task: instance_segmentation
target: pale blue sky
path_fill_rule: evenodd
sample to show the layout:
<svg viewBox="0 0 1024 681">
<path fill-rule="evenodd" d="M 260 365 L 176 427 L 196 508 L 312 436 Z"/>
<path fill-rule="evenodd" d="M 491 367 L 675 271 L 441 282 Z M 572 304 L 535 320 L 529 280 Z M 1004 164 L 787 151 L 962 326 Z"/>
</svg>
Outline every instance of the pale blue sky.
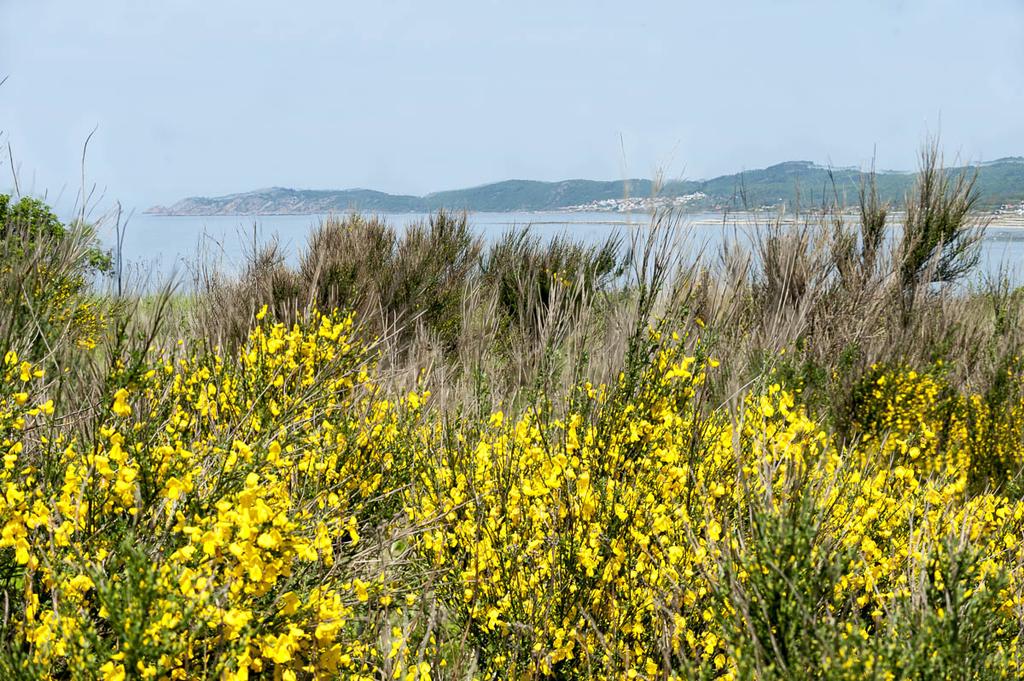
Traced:
<svg viewBox="0 0 1024 681">
<path fill-rule="evenodd" d="M 309 188 L 368 187 L 392 192 L 421 193 L 512 178 L 536 179 L 649 177 L 659 167 L 670 177 L 702 178 L 797 158 L 838 165 L 867 165 L 876 144 L 879 167 L 910 169 L 923 136 L 940 128 L 946 151 L 975 161 L 1024 154 L 1024 0 L 843 2 L 526 2 L 364 2 L 221 0 L 0 0 L 0 99 L 0 129 L 13 151 L 23 190 L 73 198 L 78 189 L 80 147 L 95 126 L 86 172 L 110 200 L 141 208 L 195 194 L 221 194 L 274 185 Z M 0 191 L 12 186 L 6 152 L 0 172 Z"/>
</svg>

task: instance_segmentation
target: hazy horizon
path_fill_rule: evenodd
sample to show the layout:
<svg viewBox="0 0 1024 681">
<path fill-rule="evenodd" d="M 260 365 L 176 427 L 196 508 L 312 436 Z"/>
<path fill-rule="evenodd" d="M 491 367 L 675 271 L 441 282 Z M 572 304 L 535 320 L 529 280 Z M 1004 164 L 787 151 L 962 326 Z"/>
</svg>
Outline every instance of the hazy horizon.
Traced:
<svg viewBox="0 0 1024 681">
<path fill-rule="evenodd" d="M 947 158 L 973 162 L 1024 155 L 1024 8 L 1020 0 L 997 0 L 982 6 L 912 0 L 828 6 L 807 2 L 705 4 L 653 2 L 639 9 L 618 3 L 542 3 L 452 2 L 435 5 L 307 2 L 287 8 L 268 2 L 203 3 L 190 0 L 140 6 L 125 0 L 8 2 L 0 7 L 0 108 L 0 142 L 11 147 L 22 193 L 46 194 L 60 205 L 72 203 L 80 187 L 82 145 L 92 129 L 85 180 L 107 199 L 140 209 L 190 196 L 217 196 L 276 186 L 300 189 L 365 189 L 416 195 L 507 180 L 621 179 L 633 177 L 704 179 L 792 160 L 865 168 L 875 155 L 878 169 L 912 170 L 923 137 L 940 132 Z M 13 186 L 6 147 L 0 163 L 0 192 Z"/>
</svg>

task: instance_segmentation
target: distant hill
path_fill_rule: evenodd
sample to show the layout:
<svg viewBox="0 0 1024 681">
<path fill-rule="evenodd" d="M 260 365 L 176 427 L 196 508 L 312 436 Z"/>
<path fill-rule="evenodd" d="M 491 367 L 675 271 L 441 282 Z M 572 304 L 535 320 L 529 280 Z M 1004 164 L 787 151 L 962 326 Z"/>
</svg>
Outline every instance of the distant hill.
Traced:
<svg viewBox="0 0 1024 681">
<path fill-rule="evenodd" d="M 621 181 L 569 180 L 554 182 L 511 180 L 465 189 L 433 193 L 424 197 L 425 207 L 428 211 L 444 208 L 499 212 L 553 210 L 609 199 L 621 199 L 627 196 L 651 196 L 654 185 L 650 180 L 633 179 Z"/>
<path fill-rule="evenodd" d="M 168 207 L 154 206 L 145 213 L 173 215 L 254 215 L 277 214 L 313 214 L 344 210 L 351 206 L 358 206 L 360 210 L 390 212 L 416 212 L 422 210 L 422 197 L 395 195 L 364 189 L 334 190 L 300 190 L 275 187 L 219 197 L 192 197 L 184 199 Z"/>
<path fill-rule="evenodd" d="M 705 181 L 672 183 L 662 193 L 670 195 L 702 192 L 708 197 L 699 208 L 709 207 L 738 209 L 779 205 L 812 207 L 831 201 L 837 194 L 840 202 L 850 205 L 856 204 L 865 173 L 858 169 L 844 168 L 832 169 L 805 161 L 790 161 L 765 168 L 715 178 Z M 980 206 L 991 210 L 1005 204 L 1024 202 L 1024 157 L 1010 157 L 977 165 Z M 880 171 L 875 175 L 880 198 L 898 207 L 914 182 L 916 172 Z M 951 168 L 947 172 L 958 173 L 963 168 Z"/>
<path fill-rule="evenodd" d="M 437 192 L 425 196 L 397 195 L 365 189 L 329 190 L 298 190 L 277 187 L 218 197 L 188 197 L 168 207 L 156 206 L 145 211 L 150 214 L 187 215 L 317 214 L 355 210 L 371 212 L 428 212 L 443 208 L 490 212 L 574 210 L 629 210 L 670 203 L 688 210 L 748 209 L 779 205 L 813 207 L 832 200 L 836 193 L 844 204 L 855 205 L 864 173 L 857 169 L 832 169 L 806 161 L 791 161 L 764 168 L 703 180 L 672 181 L 663 186 L 656 199 L 651 199 L 655 183 L 642 179 L 615 181 L 571 180 L 552 182 L 510 180 L 465 189 Z M 977 165 L 981 207 L 988 209 L 1024 202 L 1024 157 L 1008 157 Z M 911 172 L 883 171 L 876 174 L 880 197 L 898 207 L 916 176 Z"/>
</svg>

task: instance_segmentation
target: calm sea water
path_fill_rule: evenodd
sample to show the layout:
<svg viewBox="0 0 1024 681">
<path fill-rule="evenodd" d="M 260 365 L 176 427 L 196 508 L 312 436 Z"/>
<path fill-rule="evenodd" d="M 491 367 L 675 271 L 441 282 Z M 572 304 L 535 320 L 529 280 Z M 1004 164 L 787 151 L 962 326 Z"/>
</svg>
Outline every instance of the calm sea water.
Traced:
<svg viewBox="0 0 1024 681">
<path fill-rule="evenodd" d="M 134 279 L 151 283 L 173 277 L 186 284 L 200 259 L 216 262 L 225 271 L 237 271 L 254 246 L 276 239 L 289 260 L 294 262 L 309 234 L 326 216 L 172 216 L 136 215 L 129 220 L 123 244 L 125 271 Z M 626 239 L 650 224 L 651 217 L 646 214 L 539 212 L 475 213 L 470 215 L 470 223 L 486 242 L 492 242 L 510 229 L 527 226 L 543 240 L 565 235 L 587 243 L 599 242 L 616 233 Z M 698 214 L 681 217 L 682 234 L 691 252 L 713 253 L 727 240 L 749 242 L 758 225 L 749 215 L 724 217 L 720 214 Z M 1015 283 L 1024 284 L 1024 229 L 990 228 L 983 245 L 979 278 L 1006 269 Z M 390 214 L 384 218 L 398 229 L 428 218 L 426 214 Z M 113 243 L 113 234 L 101 234 L 109 246 Z"/>
</svg>

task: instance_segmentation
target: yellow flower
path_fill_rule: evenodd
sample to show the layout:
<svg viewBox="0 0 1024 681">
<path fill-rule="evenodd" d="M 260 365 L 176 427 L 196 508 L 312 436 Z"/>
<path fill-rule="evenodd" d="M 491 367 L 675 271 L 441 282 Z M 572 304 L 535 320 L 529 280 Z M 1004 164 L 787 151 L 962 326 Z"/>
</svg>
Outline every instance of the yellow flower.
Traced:
<svg viewBox="0 0 1024 681">
<path fill-rule="evenodd" d="M 112 408 L 113 413 L 118 416 L 123 417 L 130 416 L 132 412 L 131 408 L 127 402 L 128 392 L 126 389 L 122 388 L 117 390 L 114 396 L 114 402 Z"/>
<path fill-rule="evenodd" d="M 106 661 L 99 669 L 103 679 L 106 681 L 123 681 L 126 677 L 126 672 L 123 664 L 117 663 L 113 661 Z"/>
</svg>

